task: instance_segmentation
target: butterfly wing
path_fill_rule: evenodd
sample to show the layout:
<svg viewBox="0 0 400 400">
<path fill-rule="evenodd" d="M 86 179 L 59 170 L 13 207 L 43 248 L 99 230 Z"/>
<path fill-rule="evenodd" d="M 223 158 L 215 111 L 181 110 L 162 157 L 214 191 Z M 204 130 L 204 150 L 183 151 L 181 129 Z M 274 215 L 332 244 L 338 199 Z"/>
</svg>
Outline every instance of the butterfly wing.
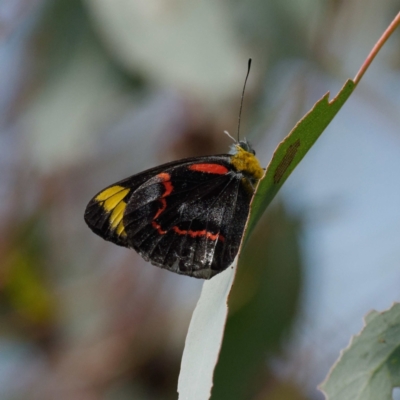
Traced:
<svg viewBox="0 0 400 400">
<path fill-rule="evenodd" d="M 137 189 L 148 180 L 165 170 L 175 165 L 185 165 L 192 162 L 193 158 L 188 158 L 180 161 L 176 161 L 152 168 L 127 178 L 107 187 L 95 195 L 91 201 L 87 205 L 84 216 L 85 221 L 92 231 L 104 239 L 124 247 L 130 247 L 125 229 L 124 230 L 123 219 L 127 204 L 135 191 Z"/>
<path fill-rule="evenodd" d="M 141 173 L 109 187 L 100 193 L 89 203 L 85 218 L 92 230 L 104 238 L 120 245 L 133 248 L 147 260 L 155 265 L 181 274 L 208 279 L 225 269 L 232 263 L 237 253 L 249 211 L 249 206 L 253 193 L 243 182 L 243 176 L 230 165 L 230 155 L 221 155 L 193 158 L 167 164 Z"/>
</svg>

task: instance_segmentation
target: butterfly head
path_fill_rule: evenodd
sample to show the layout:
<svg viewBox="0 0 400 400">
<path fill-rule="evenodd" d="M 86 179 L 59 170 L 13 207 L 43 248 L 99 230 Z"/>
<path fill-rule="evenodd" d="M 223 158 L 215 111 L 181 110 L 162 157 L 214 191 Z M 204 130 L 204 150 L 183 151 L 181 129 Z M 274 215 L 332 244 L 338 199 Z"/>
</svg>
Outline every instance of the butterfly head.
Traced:
<svg viewBox="0 0 400 400">
<path fill-rule="evenodd" d="M 254 150 L 250 144 L 247 140 L 246 138 L 244 139 L 239 141 L 235 146 L 239 146 L 239 147 L 247 152 L 248 152 L 254 155 L 256 154 Z"/>
<path fill-rule="evenodd" d="M 255 151 L 252 146 L 247 140 L 245 137 L 244 139 L 238 141 L 231 136 L 227 131 L 223 131 L 235 142 L 231 145 L 229 153 L 234 155 L 243 150 L 255 156 Z"/>
</svg>

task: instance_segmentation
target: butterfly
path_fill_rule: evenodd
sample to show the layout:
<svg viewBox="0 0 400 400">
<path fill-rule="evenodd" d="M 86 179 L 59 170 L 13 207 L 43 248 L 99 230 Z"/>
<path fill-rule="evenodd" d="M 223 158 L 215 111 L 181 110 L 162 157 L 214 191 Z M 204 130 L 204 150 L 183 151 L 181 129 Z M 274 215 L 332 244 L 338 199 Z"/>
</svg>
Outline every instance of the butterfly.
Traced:
<svg viewBox="0 0 400 400">
<path fill-rule="evenodd" d="M 87 224 L 99 236 L 118 245 L 134 249 L 146 260 L 155 265 L 177 273 L 204 279 L 209 279 L 231 265 L 238 251 L 257 182 L 262 176 L 264 171 L 247 141 L 240 141 L 235 146 L 235 153 L 189 158 L 165 164 L 145 171 L 118 182 L 99 192 L 88 204 L 84 217 Z"/>
<path fill-rule="evenodd" d="M 252 148 L 246 140 L 241 141 L 231 138 L 235 141 L 232 154 L 223 154 L 182 159 L 155 167 L 127 178 L 107 187 L 94 196 L 87 206 L 84 217 L 85 221 L 92 231 L 104 239 L 121 246 L 134 249 L 146 260 L 157 266 L 181 274 L 197 278 L 209 279 L 229 267 L 233 262 L 238 252 L 257 183 L 264 173 Z M 251 61 L 250 59 L 245 83 L 249 73 Z M 240 125 L 241 103 L 239 118 Z"/>
</svg>

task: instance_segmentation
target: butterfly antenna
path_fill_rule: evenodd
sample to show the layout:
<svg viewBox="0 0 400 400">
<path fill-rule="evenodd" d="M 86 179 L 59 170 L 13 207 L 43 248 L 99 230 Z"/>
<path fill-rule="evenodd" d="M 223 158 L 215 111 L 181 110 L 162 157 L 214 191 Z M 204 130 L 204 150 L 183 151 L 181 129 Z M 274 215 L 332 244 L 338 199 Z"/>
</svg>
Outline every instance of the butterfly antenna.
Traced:
<svg viewBox="0 0 400 400">
<path fill-rule="evenodd" d="M 239 138 L 240 126 L 242 109 L 244 96 L 245 90 L 246 85 L 247 81 L 250 71 L 252 59 L 250 58 L 248 61 L 248 68 L 247 73 L 244 84 L 241 98 L 239 114 L 238 121 L 237 140 L 239 143 Z"/>
<path fill-rule="evenodd" d="M 231 135 L 230 134 L 229 132 L 225 130 L 224 133 L 235 142 L 237 142 L 235 138 Z"/>
</svg>

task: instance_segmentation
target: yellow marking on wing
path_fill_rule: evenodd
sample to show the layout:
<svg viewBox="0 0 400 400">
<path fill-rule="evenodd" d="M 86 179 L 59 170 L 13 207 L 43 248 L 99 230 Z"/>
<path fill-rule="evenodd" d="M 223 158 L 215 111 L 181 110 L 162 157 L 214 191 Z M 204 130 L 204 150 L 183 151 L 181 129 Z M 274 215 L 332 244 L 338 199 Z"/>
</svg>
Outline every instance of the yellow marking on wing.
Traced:
<svg viewBox="0 0 400 400">
<path fill-rule="evenodd" d="M 115 231 L 116 235 L 125 237 L 126 235 L 123 222 L 123 217 L 126 207 L 127 203 L 123 200 L 129 192 L 131 190 L 118 185 L 117 185 L 109 188 L 105 190 L 96 196 L 95 200 L 99 202 L 99 204 L 109 215 L 109 222 L 111 230 Z"/>
<path fill-rule="evenodd" d="M 257 158 L 252 153 L 248 152 L 238 145 L 236 145 L 237 153 L 231 157 L 231 162 L 234 167 L 239 171 L 243 171 L 250 175 L 252 175 L 255 179 L 259 179 L 263 176 L 264 172 L 263 168 L 261 167 Z"/>
<path fill-rule="evenodd" d="M 122 222 L 123 214 L 125 210 L 126 206 L 126 202 L 122 201 L 120 201 L 120 202 L 113 210 L 110 216 L 109 220 L 111 228 L 114 229 Z"/>
<path fill-rule="evenodd" d="M 125 237 L 126 235 L 126 231 L 125 233 L 124 226 L 122 220 L 121 221 L 118 225 L 117 228 L 116 233 L 118 236 L 122 236 Z"/>
<path fill-rule="evenodd" d="M 108 199 L 113 196 L 122 191 L 126 192 L 125 193 L 123 197 L 128 193 L 129 189 L 127 189 L 121 186 L 117 185 L 115 186 L 113 186 L 106 189 L 99 194 L 97 195 L 96 200 L 99 201 L 104 201 Z"/>
<path fill-rule="evenodd" d="M 115 186 L 110 188 L 99 194 L 95 199 L 101 202 L 104 209 L 108 212 L 113 211 L 129 192 L 129 189 L 126 189 L 119 186 Z"/>
</svg>

